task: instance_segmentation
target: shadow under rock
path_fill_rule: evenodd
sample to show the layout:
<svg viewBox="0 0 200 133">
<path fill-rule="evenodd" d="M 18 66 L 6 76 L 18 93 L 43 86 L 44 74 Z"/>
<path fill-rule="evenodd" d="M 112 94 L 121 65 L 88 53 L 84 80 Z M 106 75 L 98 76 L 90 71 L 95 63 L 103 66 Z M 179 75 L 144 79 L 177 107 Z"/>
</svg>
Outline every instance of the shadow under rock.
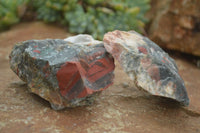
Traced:
<svg viewBox="0 0 200 133">
<path fill-rule="evenodd" d="M 183 107 L 182 104 L 177 101 L 176 100 L 164 97 L 156 96 L 152 96 L 155 102 L 158 106 L 170 109 L 178 109 Z"/>
<path fill-rule="evenodd" d="M 132 100 L 132 104 L 133 103 L 137 101 L 140 105 L 141 104 L 140 106 L 146 105 L 152 109 L 156 109 L 157 107 L 162 108 L 173 110 L 178 110 L 182 108 L 183 106 L 178 102 L 172 99 L 166 98 L 165 97 L 153 96 L 147 93 L 137 92 L 139 93 L 134 94 L 134 96 L 120 95 L 116 95 L 118 100 L 116 100 L 120 102 L 118 103 L 124 103 L 124 104 L 129 101 L 130 103 Z M 12 88 L 16 88 L 17 92 L 22 94 L 24 92 L 28 94 L 28 97 L 31 97 L 35 103 L 31 103 L 34 104 L 39 104 L 45 107 L 51 108 L 50 103 L 46 100 L 42 98 L 36 94 L 32 93 L 28 91 L 28 87 L 26 83 L 21 81 L 19 82 L 15 82 L 11 83 L 9 87 Z M 77 107 L 67 108 L 65 108 L 59 111 L 63 112 L 61 111 L 73 112 L 77 110 L 82 110 L 84 113 L 85 111 L 87 112 L 85 108 L 98 104 L 99 103 L 95 100 L 93 104 L 93 105 Z M 108 98 L 112 99 L 111 98 L 110 96 L 105 97 Z M 105 101 L 101 99 L 100 101 L 103 102 Z M 134 104 L 133 105 L 134 107 Z"/>
<path fill-rule="evenodd" d="M 22 81 L 16 81 L 18 82 L 13 82 L 8 86 L 11 88 L 15 88 L 16 92 L 21 94 L 24 96 L 22 97 L 27 97 L 28 95 L 28 97 L 33 99 L 34 102 L 37 102 L 32 104 L 40 104 L 45 107 L 51 108 L 50 103 L 46 100 L 36 94 L 32 93 L 28 91 L 28 87 L 26 83 Z"/>
<path fill-rule="evenodd" d="M 33 102 L 31 104 L 41 105 L 42 106 L 46 108 L 49 108 L 53 110 L 50 103 L 46 100 L 38 95 L 29 91 L 28 88 L 27 84 L 25 82 L 21 81 L 16 81 L 18 82 L 12 82 L 9 86 L 9 88 L 15 88 L 16 92 L 26 98 L 28 97 L 32 100 L 29 101 Z M 88 107 L 89 107 L 98 103 L 96 101 L 95 99 L 94 102 L 90 104 L 92 105 L 87 105 L 76 107 L 66 107 L 60 110 L 56 110 L 54 111 L 61 112 L 66 112 L 64 111 L 71 112 L 73 114 L 77 112 L 78 111 L 88 112 L 87 106 Z"/>
<path fill-rule="evenodd" d="M 34 98 L 32 99 L 38 103 L 36 104 L 40 104 L 45 107 L 50 108 L 51 108 L 50 103 L 46 100 L 36 94 L 29 92 L 31 97 Z"/>
</svg>

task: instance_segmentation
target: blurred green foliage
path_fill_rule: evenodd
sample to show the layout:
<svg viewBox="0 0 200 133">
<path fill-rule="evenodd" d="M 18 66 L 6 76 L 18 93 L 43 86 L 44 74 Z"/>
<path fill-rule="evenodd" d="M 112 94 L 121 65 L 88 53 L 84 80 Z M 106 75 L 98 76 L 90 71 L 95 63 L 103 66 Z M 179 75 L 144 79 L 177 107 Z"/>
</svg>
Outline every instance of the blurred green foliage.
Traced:
<svg viewBox="0 0 200 133">
<path fill-rule="evenodd" d="M 146 12 L 150 7 L 149 0 L 46 0 L 40 1 L 38 0 L 35 5 L 37 9 L 38 19 L 41 19 L 47 22 L 59 22 L 64 25 L 69 25 L 69 31 L 73 33 L 86 33 L 90 34 L 95 38 L 101 39 L 106 32 L 111 31 L 116 29 L 121 30 L 131 30 L 133 29 L 140 32 L 140 30 L 144 25 L 147 21 L 144 16 Z"/>
<path fill-rule="evenodd" d="M 15 23 L 19 21 L 19 17 L 17 15 L 16 11 L 20 3 L 29 1 L 29 5 L 33 6 L 37 15 L 37 18 L 46 22 L 56 22 L 69 27 L 69 31 L 73 33 L 86 33 L 90 34 L 95 38 L 101 39 L 106 32 L 111 31 L 116 29 L 121 30 L 135 30 L 140 32 L 144 25 L 147 21 L 144 16 L 150 7 L 150 0 L 0 0 L 0 4 L 1 2 L 4 6 L 5 4 L 3 12 L 0 8 L 0 16 L 4 16 L 4 24 L 0 21 L 0 26 L 7 24 L 8 25 Z M 4 15 L 10 13 L 11 18 L 9 15 Z M 5 19 L 10 19 L 9 21 Z"/>
<path fill-rule="evenodd" d="M 8 28 L 9 26 L 14 24 L 20 21 L 20 12 L 21 14 L 20 10 L 22 6 L 23 7 L 26 3 L 27 5 L 28 0 L 0 0 L 0 30 L 2 30 Z"/>
</svg>

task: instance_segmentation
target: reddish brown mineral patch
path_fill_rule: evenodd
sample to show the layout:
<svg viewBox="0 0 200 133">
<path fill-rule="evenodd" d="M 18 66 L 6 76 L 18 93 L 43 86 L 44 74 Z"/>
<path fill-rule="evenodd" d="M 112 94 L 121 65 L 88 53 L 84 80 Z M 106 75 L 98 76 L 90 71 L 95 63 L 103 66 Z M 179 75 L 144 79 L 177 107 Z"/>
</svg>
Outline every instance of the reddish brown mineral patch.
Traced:
<svg viewBox="0 0 200 133">
<path fill-rule="evenodd" d="M 40 51 L 38 50 L 33 50 L 33 52 L 40 54 Z"/>
<path fill-rule="evenodd" d="M 82 80 L 85 79 L 94 84 L 99 82 L 100 83 L 101 78 L 105 76 L 114 70 L 114 62 L 112 58 L 107 58 L 109 59 L 102 58 L 88 65 L 82 60 L 80 65 L 80 62 L 66 62 L 66 64 L 62 65 L 58 72 L 57 73 L 57 77 L 60 89 L 62 95 L 65 96 L 69 97 L 68 99 L 78 98 L 82 98 L 87 96 L 90 95 L 95 92 L 104 90 L 110 86 L 112 84 L 109 84 L 99 90 L 100 89 L 96 90 L 93 88 L 88 87 L 90 86 L 86 86 L 85 87 L 84 82 L 88 82 Z M 77 89 L 80 90 L 75 93 L 72 93 Z"/>
<path fill-rule="evenodd" d="M 147 54 L 148 53 L 146 49 L 143 47 L 138 47 L 139 51 L 143 53 L 143 54 Z"/>
<path fill-rule="evenodd" d="M 73 89 L 74 85 L 80 80 L 81 80 L 81 77 L 79 72 L 77 68 L 75 63 L 71 62 L 72 63 L 67 62 L 66 64 L 62 65 L 58 72 L 57 73 L 57 78 L 59 85 L 60 91 L 62 95 L 63 96 L 64 96 L 69 93 L 70 90 Z M 70 100 L 77 97 L 78 94 L 71 93 L 73 94 L 68 95 L 69 98 L 68 99 Z M 76 89 L 81 89 L 81 90 L 85 87 L 83 86 L 79 86 L 81 87 Z"/>
</svg>

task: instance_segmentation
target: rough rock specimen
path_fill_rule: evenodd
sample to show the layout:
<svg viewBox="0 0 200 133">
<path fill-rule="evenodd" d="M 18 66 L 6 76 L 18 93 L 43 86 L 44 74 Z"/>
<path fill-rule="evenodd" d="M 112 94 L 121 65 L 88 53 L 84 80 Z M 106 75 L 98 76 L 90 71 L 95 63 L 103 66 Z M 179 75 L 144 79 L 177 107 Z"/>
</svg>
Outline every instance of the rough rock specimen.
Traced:
<svg viewBox="0 0 200 133">
<path fill-rule="evenodd" d="M 150 38 L 151 39 L 160 45 L 161 47 L 180 51 L 186 53 L 192 54 L 198 56 L 200 56 L 200 6 L 200 0 L 151 0 L 151 5 L 152 7 L 148 14 L 149 18 L 151 21 L 149 28 L 149 32 Z"/>
<path fill-rule="evenodd" d="M 90 104 L 92 101 L 94 95 L 103 90 L 113 83 L 114 73 L 113 75 L 114 65 L 114 59 L 106 51 L 102 42 L 94 40 L 91 36 L 87 35 L 77 35 L 79 36 L 70 37 L 64 40 L 58 39 L 35 40 L 31 40 L 16 44 L 12 51 L 10 55 L 10 64 L 11 68 L 23 81 L 27 82 L 30 92 L 37 94 L 43 98 L 50 102 L 53 109 L 57 110 L 61 109 L 65 107 L 71 107 Z"/>
<path fill-rule="evenodd" d="M 154 95 L 161 96 L 174 99 L 180 102 L 184 105 L 189 105 L 189 101 L 185 86 L 184 87 L 184 82 L 181 78 L 178 73 L 178 69 L 176 65 L 174 60 L 167 55 L 162 49 L 153 42 L 147 38 L 133 31 L 128 32 L 118 31 L 114 31 L 108 33 L 104 35 L 104 45 L 107 51 L 112 54 L 115 59 L 118 60 L 124 70 L 130 77 L 138 88 L 141 88 Z"/>
</svg>

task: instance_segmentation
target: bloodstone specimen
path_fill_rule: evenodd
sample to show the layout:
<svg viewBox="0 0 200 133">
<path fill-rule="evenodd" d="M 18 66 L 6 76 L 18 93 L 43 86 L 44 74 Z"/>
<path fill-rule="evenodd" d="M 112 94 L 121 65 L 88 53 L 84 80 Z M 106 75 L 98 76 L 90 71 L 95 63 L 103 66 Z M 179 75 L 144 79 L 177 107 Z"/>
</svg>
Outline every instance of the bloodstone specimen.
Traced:
<svg viewBox="0 0 200 133">
<path fill-rule="evenodd" d="M 71 37 L 64 40 L 58 39 L 35 40 L 31 40 L 23 42 L 16 44 L 12 51 L 10 55 L 10 64 L 11 68 L 23 81 L 27 82 L 30 92 L 37 94 L 43 98 L 50 102 L 53 109 L 57 110 L 61 109 L 65 107 L 71 107 L 90 104 L 94 98 L 93 96 L 99 92 L 105 89 L 113 83 L 114 73 L 113 75 L 114 65 L 114 59 L 106 51 L 104 47 L 102 42 L 94 40 L 91 36 L 87 35 L 79 35 L 77 36 Z"/>
<path fill-rule="evenodd" d="M 124 70 L 130 77 L 135 83 L 136 87 L 141 88 L 154 95 L 161 96 L 174 99 L 180 102 L 184 105 L 189 105 L 189 100 L 184 83 L 184 82 L 178 73 L 178 69 L 176 65 L 174 60 L 157 45 L 153 42 L 147 38 L 141 35 L 134 31 L 127 32 L 121 31 L 114 31 L 108 33 L 104 35 L 104 45 L 107 51 L 112 54 L 115 59 L 118 60 Z"/>
</svg>

